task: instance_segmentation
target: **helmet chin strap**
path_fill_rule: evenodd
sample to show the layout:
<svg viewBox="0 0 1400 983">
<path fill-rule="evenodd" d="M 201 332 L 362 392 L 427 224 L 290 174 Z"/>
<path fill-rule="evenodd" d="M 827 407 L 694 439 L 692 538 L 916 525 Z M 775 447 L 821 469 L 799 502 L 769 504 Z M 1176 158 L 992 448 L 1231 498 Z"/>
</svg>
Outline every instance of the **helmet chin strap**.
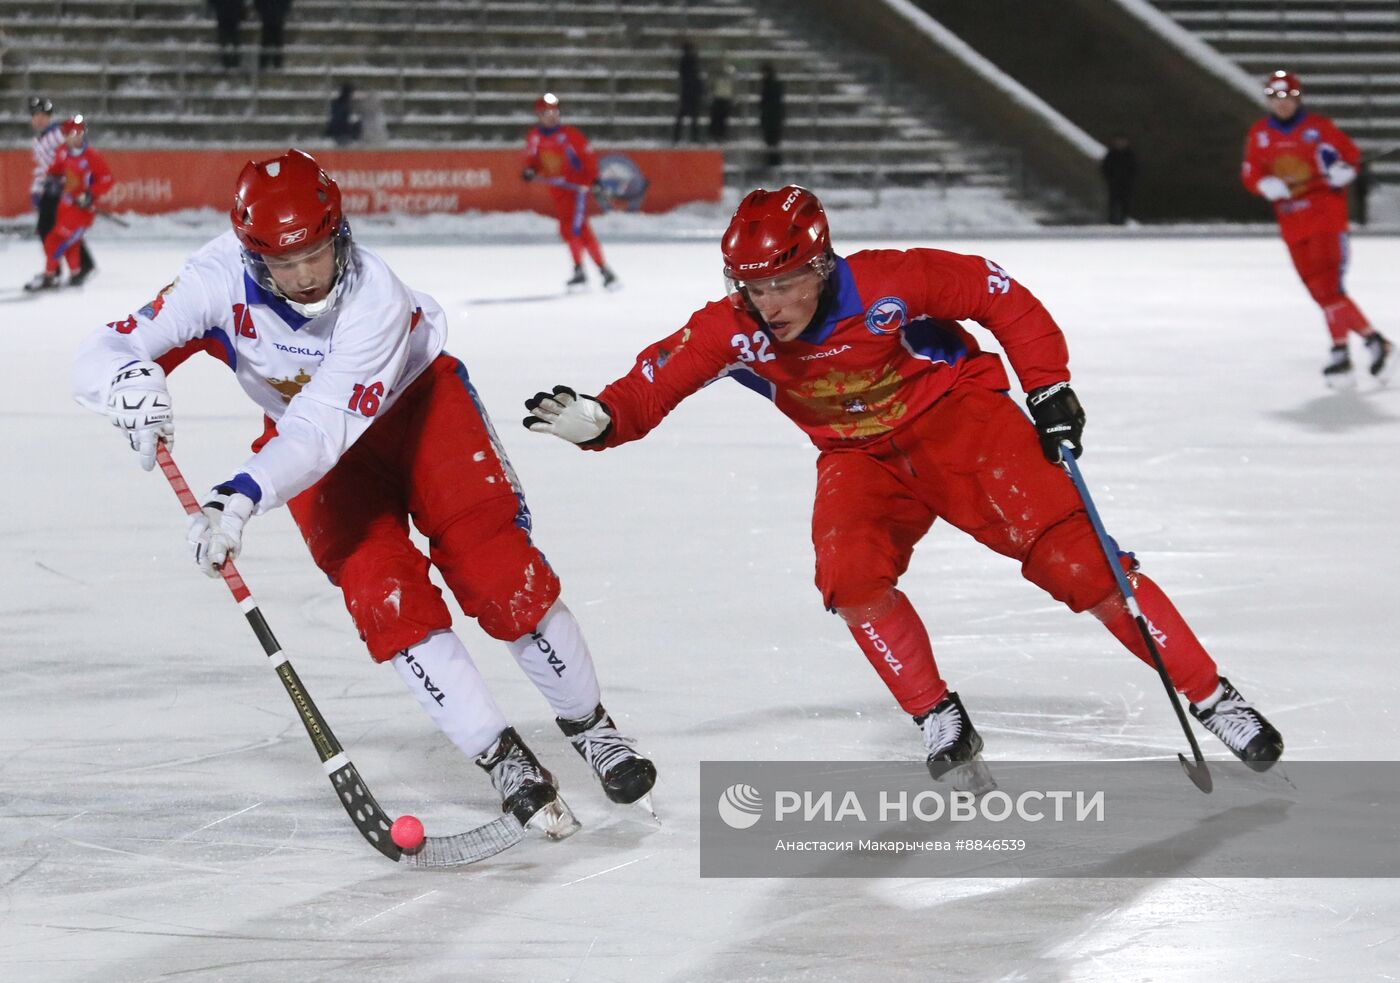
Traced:
<svg viewBox="0 0 1400 983">
<path fill-rule="evenodd" d="M 301 304 L 283 295 L 283 298 L 293 310 L 304 317 L 313 318 L 323 314 L 332 307 L 337 299 L 343 277 L 339 276 L 327 294 L 322 300 L 306 304 Z"/>
</svg>

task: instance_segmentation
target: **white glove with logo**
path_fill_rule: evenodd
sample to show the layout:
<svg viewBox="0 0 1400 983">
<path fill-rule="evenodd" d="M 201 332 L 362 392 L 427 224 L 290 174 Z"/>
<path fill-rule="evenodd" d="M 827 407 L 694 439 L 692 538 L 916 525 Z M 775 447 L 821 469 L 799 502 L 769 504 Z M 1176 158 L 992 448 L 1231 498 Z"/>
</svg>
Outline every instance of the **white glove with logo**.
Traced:
<svg viewBox="0 0 1400 983">
<path fill-rule="evenodd" d="M 603 404 L 592 396 L 580 395 L 567 386 L 556 385 L 551 394 L 541 392 L 524 404 L 532 414 L 523 420 L 524 427 L 535 432 L 551 434 L 576 444 L 591 443 L 606 435 L 611 426 L 611 418 Z"/>
<path fill-rule="evenodd" d="M 109 388 L 107 411 L 113 425 L 124 431 L 132 449 L 138 452 L 142 469 L 149 471 L 154 467 L 157 441 L 164 440 L 168 447 L 173 447 L 174 432 L 172 407 L 164 372 L 155 362 L 137 361 L 122 368 L 113 379 Z"/>
<path fill-rule="evenodd" d="M 187 538 L 197 565 L 209 577 L 220 577 L 219 567 L 225 562 L 236 559 L 241 549 L 241 538 L 244 527 L 257 506 L 251 498 L 228 485 L 214 487 L 199 513 L 190 516 Z"/>
<path fill-rule="evenodd" d="M 1353 166 L 1339 159 L 1329 166 L 1326 173 L 1330 186 L 1335 189 L 1345 188 L 1357 178 L 1357 171 Z"/>
<path fill-rule="evenodd" d="M 1287 183 L 1279 177 L 1270 175 L 1260 179 L 1256 186 L 1259 193 L 1269 201 L 1274 202 L 1286 199 L 1291 196 L 1291 191 Z"/>
</svg>

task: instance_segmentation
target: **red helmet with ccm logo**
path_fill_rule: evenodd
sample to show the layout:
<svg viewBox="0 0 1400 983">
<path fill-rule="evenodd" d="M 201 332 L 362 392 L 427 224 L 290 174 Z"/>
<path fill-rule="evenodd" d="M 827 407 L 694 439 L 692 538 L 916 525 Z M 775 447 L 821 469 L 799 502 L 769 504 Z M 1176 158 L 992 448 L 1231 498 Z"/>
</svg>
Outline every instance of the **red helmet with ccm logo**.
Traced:
<svg viewBox="0 0 1400 983">
<path fill-rule="evenodd" d="M 276 255 L 300 249 L 323 240 L 340 230 L 343 223 L 341 193 L 336 183 L 308 153 L 291 148 L 286 154 L 264 161 L 247 163 L 239 176 L 230 217 L 236 236 L 247 251 L 259 255 Z"/>
<path fill-rule="evenodd" d="M 553 109 L 558 110 L 561 108 L 559 99 L 553 92 L 546 92 L 535 101 L 534 108 L 535 112 L 538 113 Z"/>
<path fill-rule="evenodd" d="M 1283 98 L 1287 97 L 1298 98 L 1302 96 L 1302 89 L 1298 78 L 1292 73 L 1282 70 L 1277 70 L 1265 82 L 1264 93 L 1267 98 Z"/>
<path fill-rule="evenodd" d="M 790 184 L 776 191 L 756 190 L 748 194 L 739 205 L 723 237 L 721 246 L 727 280 L 739 286 L 746 281 L 769 278 L 810 264 L 825 277 L 830 271 L 830 242 L 827 218 L 821 203 L 810 190 Z"/>
</svg>

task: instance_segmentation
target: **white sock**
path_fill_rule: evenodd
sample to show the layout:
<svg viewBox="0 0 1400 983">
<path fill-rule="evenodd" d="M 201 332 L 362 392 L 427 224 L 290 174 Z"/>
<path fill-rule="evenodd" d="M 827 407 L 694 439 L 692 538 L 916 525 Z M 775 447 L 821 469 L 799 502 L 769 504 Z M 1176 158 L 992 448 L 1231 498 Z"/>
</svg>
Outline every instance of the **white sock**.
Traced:
<svg viewBox="0 0 1400 983">
<path fill-rule="evenodd" d="M 1219 683 L 1212 694 L 1204 700 L 1195 704 L 1197 710 L 1204 712 L 1213 708 L 1223 696 L 1225 691 L 1223 684 Z"/>
<path fill-rule="evenodd" d="M 441 630 L 395 656 L 391 662 L 401 678 L 442 732 L 464 753 L 476 757 L 491 747 L 507 723 L 465 647 L 451 630 Z"/>
<path fill-rule="evenodd" d="M 600 702 L 600 690 L 590 652 L 577 621 L 562 600 L 557 600 L 540 622 L 535 631 L 507 644 L 517 662 L 547 701 L 557 717 L 567 720 L 577 720 L 589 716 Z"/>
</svg>

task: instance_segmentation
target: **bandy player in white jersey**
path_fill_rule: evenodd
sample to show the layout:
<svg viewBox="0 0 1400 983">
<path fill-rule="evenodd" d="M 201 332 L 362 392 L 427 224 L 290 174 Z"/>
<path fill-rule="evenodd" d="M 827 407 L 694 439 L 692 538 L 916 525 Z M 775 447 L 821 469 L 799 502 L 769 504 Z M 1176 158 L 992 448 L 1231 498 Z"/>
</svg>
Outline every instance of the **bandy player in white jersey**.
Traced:
<svg viewBox="0 0 1400 983">
<path fill-rule="evenodd" d="M 520 486 L 461 363 L 443 351 L 447 329 L 444 312 L 433 299 L 404 285 L 380 257 L 353 242 L 337 185 L 306 152 L 291 150 L 278 157 L 246 165 L 238 179 L 229 231 L 199 249 L 150 305 L 93 333 L 79 348 L 74 371 L 74 395 L 83 406 L 108 415 L 151 471 L 158 441 L 172 444 L 175 430 L 165 373 L 200 349 L 223 360 L 267 419 L 252 455 L 211 491 L 187 533 L 197 565 L 210 576 L 240 552 L 244 527 L 251 517 L 287 505 L 318 566 L 343 592 L 346 605 L 374 660 L 391 664 L 445 734 L 489 773 L 507 811 L 557 837 L 578 828 L 548 772 L 508 723 L 452 627 L 448 607 L 427 573 L 435 565 L 465 612 L 508 648 L 553 709 L 561 729 L 593 769 L 613 802 L 641 801 L 655 782 L 655 768 L 616 727 L 602 705 L 593 663 L 578 623 L 560 598 L 559 579 L 529 537 L 531 521 Z M 409 520 L 432 544 L 426 558 L 409 539 Z"/>
</svg>

